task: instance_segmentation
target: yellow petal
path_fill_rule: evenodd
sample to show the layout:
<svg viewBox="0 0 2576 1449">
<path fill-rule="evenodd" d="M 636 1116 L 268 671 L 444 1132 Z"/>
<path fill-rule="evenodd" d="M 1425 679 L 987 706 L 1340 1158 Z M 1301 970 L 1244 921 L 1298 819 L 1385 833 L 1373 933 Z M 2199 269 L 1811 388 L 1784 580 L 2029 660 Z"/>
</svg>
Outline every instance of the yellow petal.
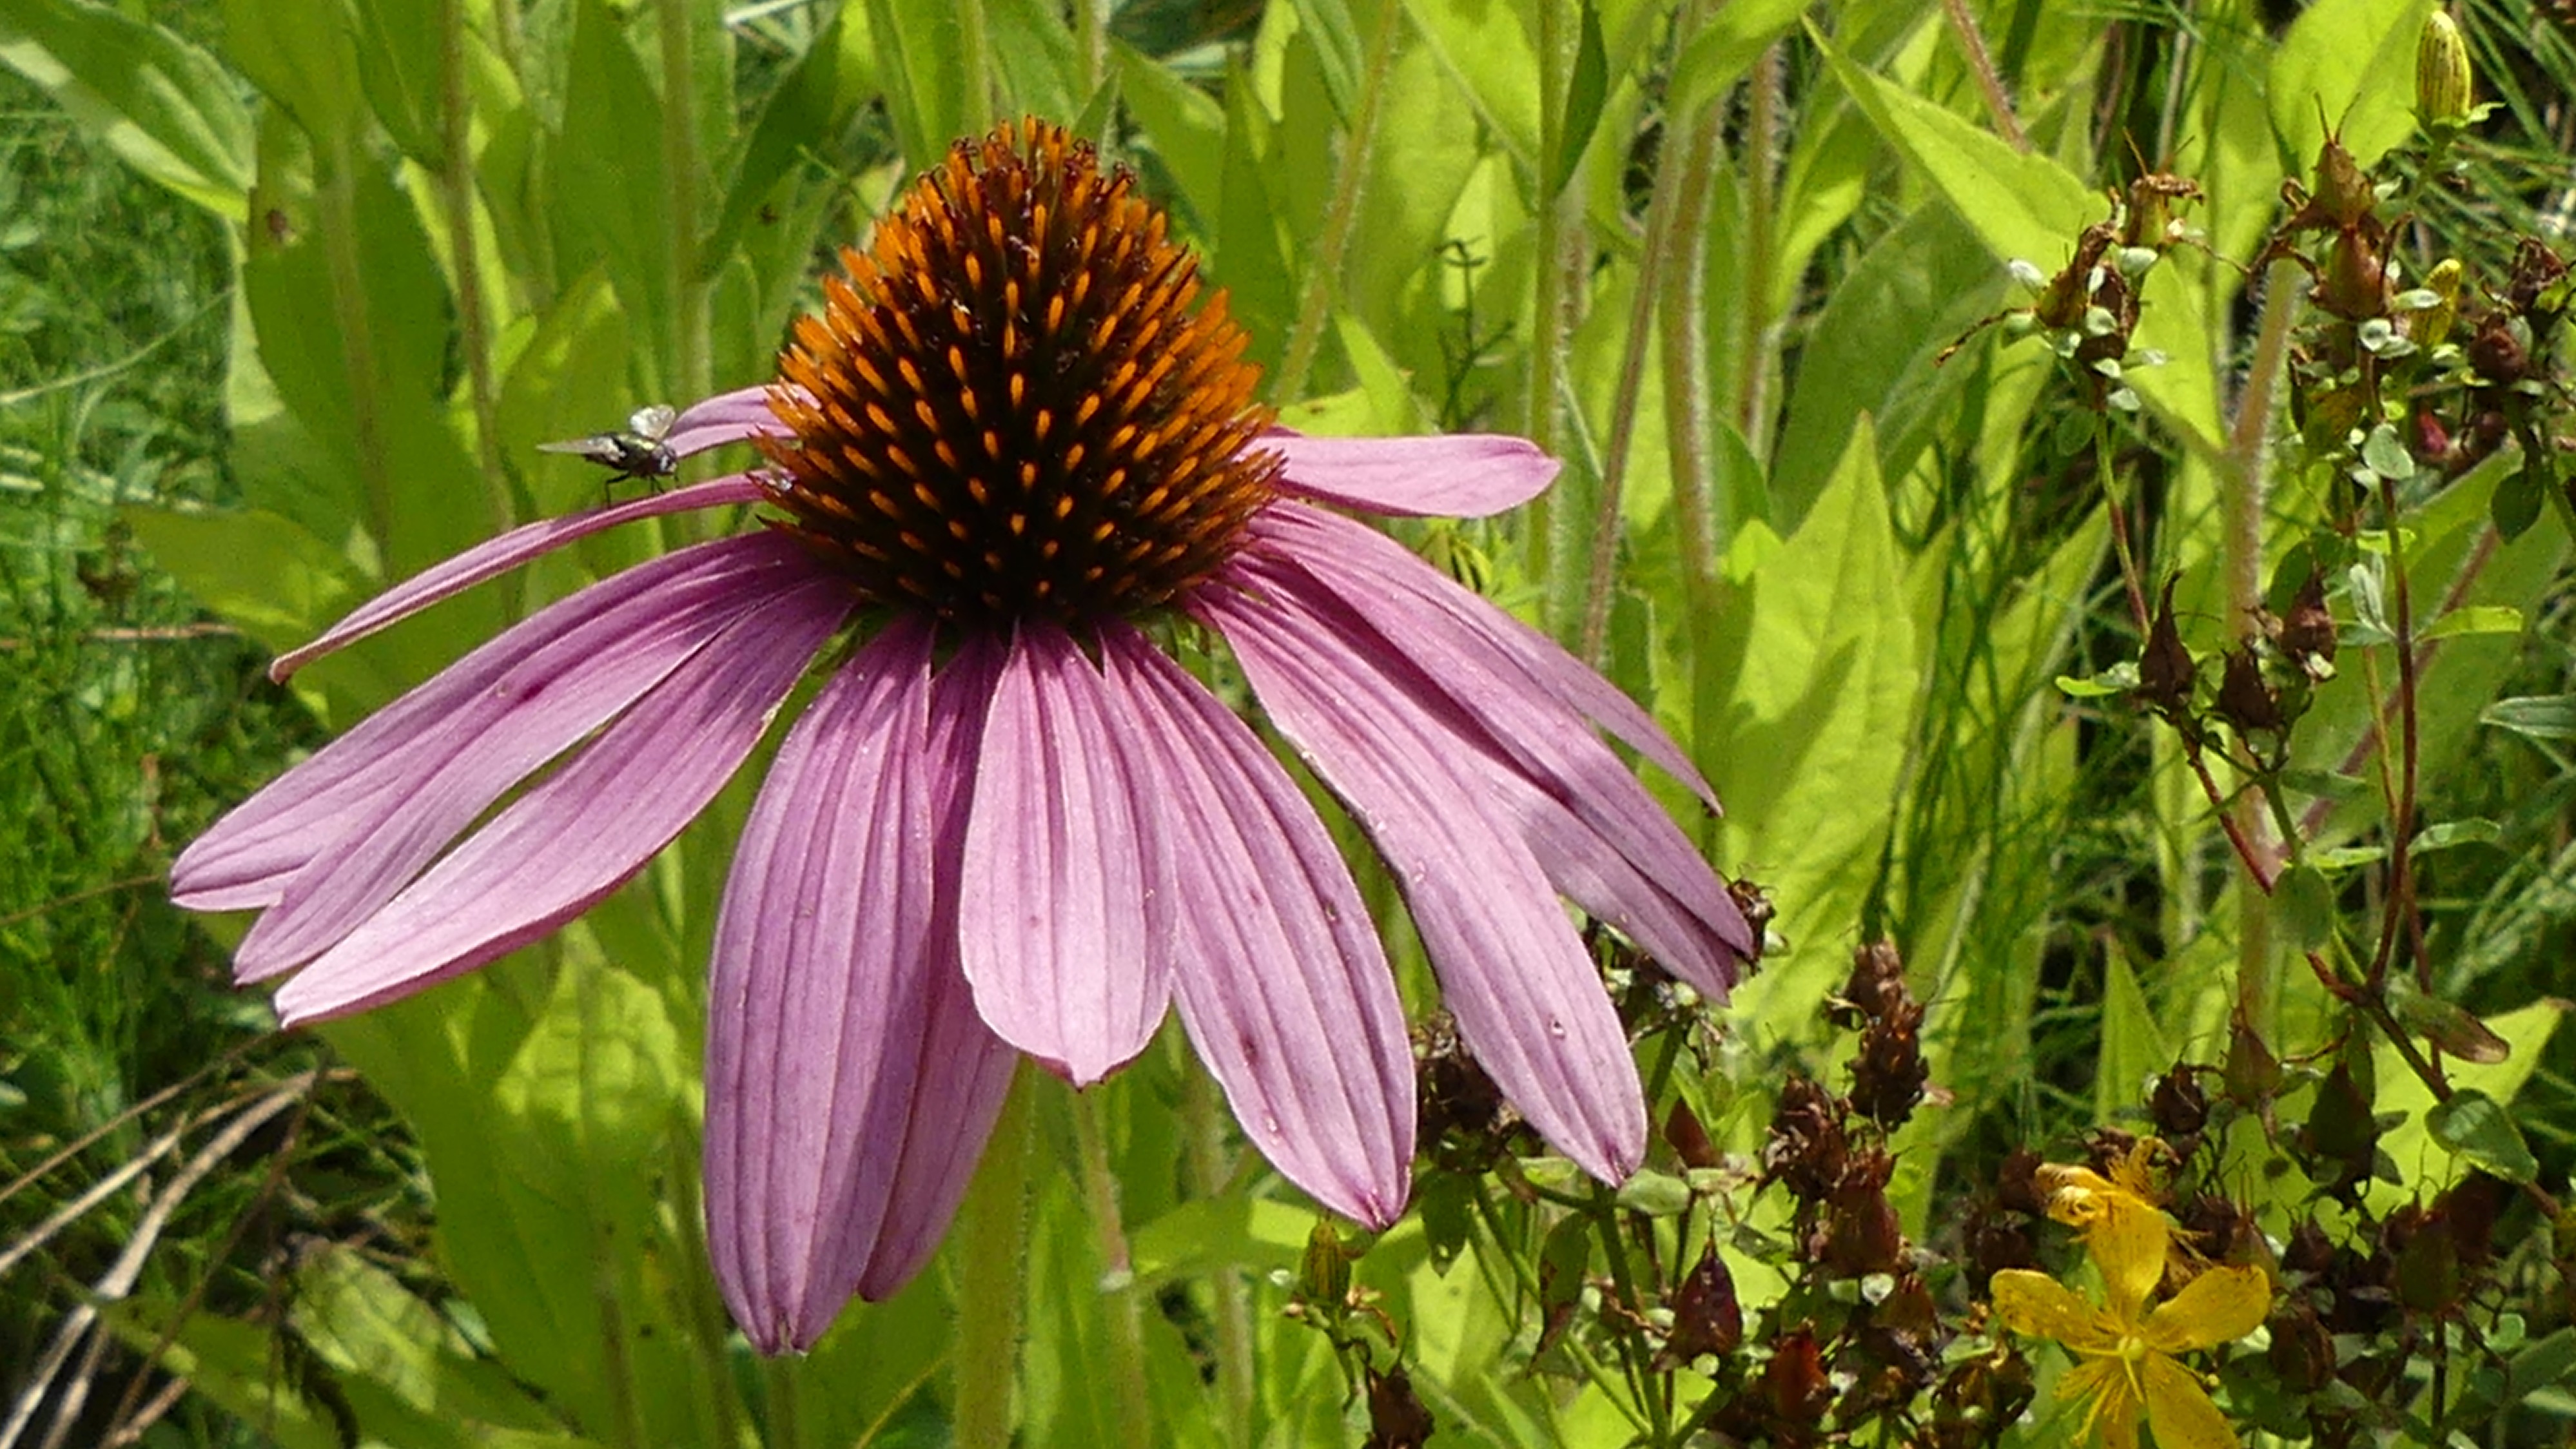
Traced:
<svg viewBox="0 0 2576 1449">
<path fill-rule="evenodd" d="M 2197 1276 L 2170 1300 L 2158 1306 L 2146 1320 L 2142 1335 L 2154 1348 L 2168 1354 L 2217 1346 L 2243 1337 L 2266 1319 L 2273 1299 L 2272 1284 L 2264 1269 L 2256 1266 L 2215 1267 Z"/>
<path fill-rule="evenodd" d="M 2233 1428 L 2208 1397 L 2199 1380 L 2172 1359 L 2150 1354 L 2142 1365 L 2147 1412 L 2159 1449 L 2239 1449 L 2240 1442 Z"/>
<path fill-rule="evenodd" d="M 2099 1427 L 2106 1449 L 2139 1449 L 2138 1431 L 2142 1406 L 2125 1372 L 2127 1365 L 2117 1358 L 2093 1361 L 2061 1378 L 2061 1393 L 2086 1370 L 2096 1371 L 2073 1391 L 2098 1395 L 2092 1413 L 2088 1416 L 2087 1431 Z"/>
<path fill-rule="evenodd" d="M 2076 1349 L 2107 1353 L 2117 1345 L 2118 1330 L 2097 1308 L 2045 1274 L 2027 1270 L 2009 1269 L 1996 1272 L 1990 1282 L 1990 1293 L 1998 1319 L 2017 1333 L 2049 1338 Z"/>
<path fill-rule="evenodd" d="M 2144 1200 L 2127 1193 L 2104 1194 L 2098 1202 L 2102 1212 L 2084 1232 L 2083 1238 L 2105 1283 L 2108 1312 L 2117 1323 L 2136 1324 L 2145 1316 L 2145 1305 L 2164 1274 L 2170 1230 L 2162 1213 Z"/>
</svg>

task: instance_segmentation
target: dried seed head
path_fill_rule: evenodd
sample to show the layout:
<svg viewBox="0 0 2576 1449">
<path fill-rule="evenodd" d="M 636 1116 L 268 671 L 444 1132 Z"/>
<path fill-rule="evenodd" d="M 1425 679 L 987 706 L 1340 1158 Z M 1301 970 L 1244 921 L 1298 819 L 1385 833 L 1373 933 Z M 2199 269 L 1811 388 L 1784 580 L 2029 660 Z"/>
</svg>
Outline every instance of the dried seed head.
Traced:
<svg viewBox="0 0 2576 1449">
<path fill-rule="evenodd" d="M 1064 130 L 1032 121 L 956 147 L 878 225 L 867 252 L 844 251 L 847 278 L 827 278 L 825 311 L 799 320 L 771 405 L 794 436 L 763 444 L 783 475 L 774 493 L 792 531 L 851 576 L 869 598 L 972 621 L 1004 623 L 1032 616 L 1071 622 L 1153 610 L 1199 581 L 1227 557 L 1247 519 L 1272 497 L 1277 455 L 1248 449 L 1271 419 L 1252 399 L 1259 369 L 1241 360 L 1247 337 L 1228 317 L 1222 292 L 1199 309 L 1195 259 L 1166 239 L 1166 217 Z"/>
</svg>

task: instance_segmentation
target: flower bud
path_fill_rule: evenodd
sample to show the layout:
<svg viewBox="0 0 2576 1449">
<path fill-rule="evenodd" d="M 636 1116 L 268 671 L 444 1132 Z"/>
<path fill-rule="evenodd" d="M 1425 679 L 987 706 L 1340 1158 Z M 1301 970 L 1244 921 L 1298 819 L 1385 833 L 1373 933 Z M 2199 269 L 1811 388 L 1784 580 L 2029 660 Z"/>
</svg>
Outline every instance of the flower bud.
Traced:
<svg viewBox="0 0 2576 1449">
<path fill-rule="evenodd" d="M 2415 74 L 2417 119 L 2426 129 L 2455 128 L 2469 119 L 2472 89 L 2471 61 L 2465 39 L 2458 25 L 2446 9 L 2435 8 L 2427 18 L 2418 36 Z"/>
</svg>

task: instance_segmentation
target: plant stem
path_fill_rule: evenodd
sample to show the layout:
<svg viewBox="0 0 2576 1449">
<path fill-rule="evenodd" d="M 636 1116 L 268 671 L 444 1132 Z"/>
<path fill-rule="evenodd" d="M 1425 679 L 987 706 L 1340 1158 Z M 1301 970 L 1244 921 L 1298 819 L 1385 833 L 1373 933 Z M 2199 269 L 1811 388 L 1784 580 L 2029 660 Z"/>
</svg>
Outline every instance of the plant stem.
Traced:
<svg viewBox="0 0 2576 1449">
<path fill-rule="evenodd" d="M 1744 218 L 1745 258 L 1738 317 L 1736 422 L 1740 432 L 1757 458 L 1768 458 L 1768 425 L 1772 326 L 1770 312 L 1776 266 L 1776 178 L 1783 79 L 1783 48 L 1777 41 L 1765 50 L 1749 78 L 1747 126 L 1742 153 L 1745 165 Z"/>
<path fill-rule="evenodd" d="M 1546 191 L 1554 158 L 1561 152 L 1575 38 L 1566 0 L 1538 0 L 1538 57 L 1540 96 L 1540 143 L 1533 186 L 1536 197 L 1534 325 L 1530 346 L 1524 432 L 1541 450 L 1562 456 L 1562 400 L 1568 348 L 1567 319 L 1570 288 L 1569 263 L 1569 199 L 1580 192 L 1572 176 L 1558 192 Z M 1559 558 L 1571 552 L 1563 535 L 1572 530 L 1563 501 L 1554 489 L 1539 494 L 1526 508 L 1527 574 L 1544 587 Z"/>
<path fill-rule="evenodd" d="M 1223 1442 L 1237 1446 L 1247 1442 L 1251 1427 L 1255 1389 L 1249 1304 L 1240 1274 L 1220 1266 L 1208 1275 L 1214 1304 L 1216 1383 L 1221 1408 L 1220 1431 Z M 1225 1121 L 1213 1077 L 1191 1057 L 1183 1062 L 1182 1124 L 1191 1192 L 1205 1199 L 1224 1193 L 1231 1173 L 1226 1160 Z"/>
<path fill-rule="evenodd" d="M 1013 1440 L 1028 1255 L 1028 1167 L 1034 1068 L 1020 1065 L 983 1160 L 963 1202 L 955 1230 L 958 1243 L 957 1341 L 952 1362 L 951 1415 L 954 1443 L 961 1449 L 1010 1449 Z"/>
<path fill-rule="evenodd" d="M 1983 100 L 1999 135 L 2020 152 L 2029 153 L 2031 145 L 2014 112 L 2011 101 L 1966 0 L 1942 0 L 1942 7 L 1965 52 Z"/>
<path fill-rule="evenodd" d="M 1153 1444 L 1153 1421 L 1147 1388 L 1140 1302 L 1122 1221 L 1117 1180 L 1100 1111 L 1098 1089 L 1073 1092 L 1071 1106 L 1086 1202 L 1097 1233 L 1102 1270 L 1101 1291 L 1110 1385 L 1116 1407 L 1121 1441 L 1140 1449 Z"/>
<path fill-rule="evenodd" d="M 466 32 L 464 0 L 443 0 L 441 7 L 440 93 L 444 168 L 442 176 L 456 298 L 459 347 L 465 360 L 480 466 L 494 533 L 504 532 L 517 521 L 518 510 L 500 447 L 497 395 L 484 306 L 475 223 L 478 195 L 471 145 L 471 103 L 465 76 Z"/>
<path fill-rule="evenodd" d="M 2225 608 L 2230 637 L 2240 645 L 2251 636 L 2262 597 L 2263 533 L 2273 429 L 2301 276 L 2294 264 L 2279 261 L 2270 270 L 2252 359 L 2230 430 L 2222 498 L 2222 562 Z M 2268 874 L 2255 863 L 2272 859 L 2269 822 L 2251 797 L 2220 806 L 2233 815 L 2230 834 L 2261 893 L 2245 893 L 2239 900 L 2237 1011 L 2267 1041 L 2275 1038 L 2284 964 L 2272 946 Z"/>
<path fill-rule="evenodd" d="M 1391 68 L 1402 12 L 1402 0 L 1380 0 L 1378 23 L 1372 35 L 1365 77 L 1337 170 L 1331 201 L 1306 279 L 1299 310 L 1291 331 L 1274 396 L 1281 404 L 1300 400 L 1320 344 L 1357 216 L 1375 141 L 1383 94 Z"/>
<path fill-rule="evenodd" d="M 1686 606 L 1695 620 L 1715 618 L 1719 604 L 1718 554 L 1733 530 L 1718 491 L 1714 458 L 1714 412 L 1706 330 L 1707 254 L 1699 239 L 1706 235 L 1724 115 L 1720 107 L 1708 103 L 1696 116 L 1672 117 L 1668 144 L 1684 148 L 1673 214 L 1674 235 L 1687 241 L 1678 251 L 1662 296 L 1663 393 Z M 1703 693 L 1700 673 L 1707 663 L 1699 629 L 1691 630 L 1694 699 Z"/>
<path fill-rule="evenodd" d="M 692 402 L 712 392 L 712 364 L 709 351 L 711 323 L 709 290 L 703 283 L 699 238 L 701 162 L 697 143 L 693 45 L 696 10 L 687 0 L 655 0 L 661 71 L 661 140 L 666 206 L 667 283 L 673 306 L 672 375 L 668 380 L 679 402 Z"/>
<path fill-rule="evenodd" d="M 966 119 L 971 130 L 981 131 L 997 119 L 998 106 L 991 74 L 987 20 L 983 0 L 957 0 L 955 11 L 958 23 L 965 95 L 968 99 Z M 937 155 L 920 158 L 917 164 L 925 169 L 935 164 Z M 1077 0 L 1077 4 L 1086 6 L 1094 0 Z"/>
</svg>

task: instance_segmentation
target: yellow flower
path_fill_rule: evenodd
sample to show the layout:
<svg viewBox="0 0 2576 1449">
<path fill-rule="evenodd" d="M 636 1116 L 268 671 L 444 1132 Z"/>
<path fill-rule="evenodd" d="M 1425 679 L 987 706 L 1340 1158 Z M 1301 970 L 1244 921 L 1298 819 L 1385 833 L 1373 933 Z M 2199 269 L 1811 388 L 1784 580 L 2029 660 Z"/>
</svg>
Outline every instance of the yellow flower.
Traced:
<svg viewBox="0 0 2576 1449">
<path fill-rule="evenodd" d="M 2049 1192 L 2048 1211 L 2050 1218 L 2076 1228 L 2101 1271 L 2108 1291 L 2108 1310 L 2122 1321 L 2137 1321 L 2163 1275 L 2170 1235 L 2167 1221 L 2155 1202 L 2148 1164 L 2161 1145 L 2155 1138 L 2141 1138 L 2106 1178 L 2089 1168 L 2044 1164 L 2036 1171 L 2037 1182 Z"/>
<path fill-rule="evenodd" d="M 2060 1393 L 2071 1401 L 2090 1401 L 2083 1433 L 2099 1426 L 2108 1449 L 2137 1449 L 2141 1416 L 2153 1425 L 2159 1449 L 2234 1449 L 2240 1441 L 2194 1375 L 2175 1360 L 2179 1353 L 2213 1347 L 2242 1337 L 2265 1319 L 2272 1297 L 2269 1276 L 2259 1267 L 2218 1267 L 2200 1274 L 2168 1300 L 2143 1313 L 2143 1299 L 2124 1306 L 2115 1285 L 2110 1308 L 2099 1308 L 2044 1274 L 2018 1269 L 1997 1272 L 1989 1285 L 1998 1318 L 2015 1332 L 2051 1338 L 2067 1347 L 2080 1361 L 2061 1381 Z M 2162 1224 L 2159 1218 L 2149 1266 L 2109 1260 L 2100 1241 L 2093 1246 L 2107 1285 L 2162 1272 Z M 2113 1254 L 2132 1251 L 2145 1235 L 2125 1231 L 2108 1241 Z"/>
</svg>

